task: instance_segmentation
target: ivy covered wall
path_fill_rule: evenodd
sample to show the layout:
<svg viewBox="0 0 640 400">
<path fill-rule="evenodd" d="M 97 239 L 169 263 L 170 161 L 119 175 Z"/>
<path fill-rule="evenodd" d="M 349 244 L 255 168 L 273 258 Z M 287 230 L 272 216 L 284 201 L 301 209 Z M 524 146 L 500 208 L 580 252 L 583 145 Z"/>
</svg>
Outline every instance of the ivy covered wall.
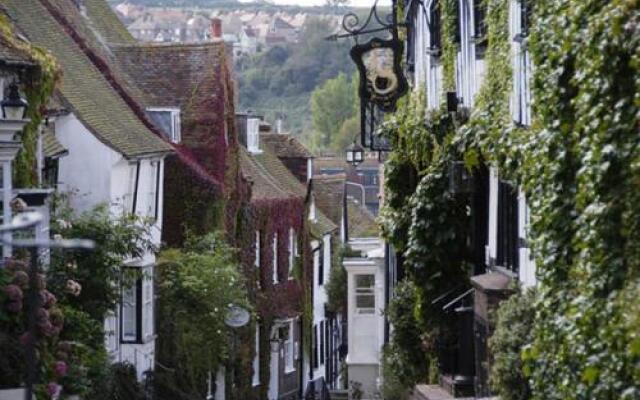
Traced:
<svg viewBox="0 0 640 400">
<path fill-rule="evenodd" d="M 14 70 L 18 74 L 19 83 L 29 105 L 27 112 L 27 117 L 30 121 L 19 135 L 23 146 L 14 162 L 14 185 L 19 188 L 24 187 L 33 187 L 37 186 L 36 154 L 39 129 L 42 122 L 46 105 L 60 78 L 61 73 L 56 61 L 49 53 L 38 47 L 16 38 L 12 25 L 6 15 L 0 13 L 0 41 L 3 45 L 22 53 L 37 65 L 33 67 Z"/>
<path fill-rule="evenodd" d="M 638 229 L 640 206 L 639 113 L 640 103 L 640 15 L 638 1 L 546 0 L 534 2 L 532 30 L 528 45 L 533 58 L 533 124 L 527 130 L 512 124 L 509 103 L 512 81 L 509 0 L 484 0 L 487 8 L 488 46 L 485 55 L 486 75 L 469 120 L 453 122 L 442 108 L 426 116 L 423 94 L 415 92 L 381 128 L 395 144 L 385 169 L 386 204 L 380 219 L 384 234 L 405 259 L 409 279 L 415 286 L 415 295 L 396 298 L 412 306 L 414 322 L 405 325 L 422 329 L 422 337 L 399 349 L 409 355 L 418 350 L 429 355 L 428 339 L 439 324 L 424 324 L 434 318 L 426 304 L 434 284 L 461 282 L 469 271 L 465 264 L 469 259 L 453 239 L 466 237 L 468 201 L 452 198 L 445 187 L 449 161 L 462 160 L 471 171 L 483 163 L 497 167 L 501 177 L 519 185 L 526 194 L 531 213 L 530 240 L 538 271 L 539 289 L 531 311 L 535 316 L 532 342 L 523 348 L 524 369 L 535 399 L 640 399 L 640 332 L 634 299 L 640 293 Z M 443 79 L 446 90 L 452 89 L 456 44 L 450 35 L 452 0 L 441 1 L 443 25 Z"/>
</svg>

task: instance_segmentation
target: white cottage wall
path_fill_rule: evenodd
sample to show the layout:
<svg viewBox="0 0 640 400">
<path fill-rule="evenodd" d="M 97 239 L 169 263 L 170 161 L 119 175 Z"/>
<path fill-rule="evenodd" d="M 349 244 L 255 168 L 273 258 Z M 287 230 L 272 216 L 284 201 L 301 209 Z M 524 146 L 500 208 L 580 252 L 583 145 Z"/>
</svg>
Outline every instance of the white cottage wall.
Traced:
<svg viewBox="0 0 640 400">
<path fill-rule="evenodd" d="M 71 207 L 80 212 L 89 210 L 102 203 L 109 203 L 111 199 L 110 193 L 111 185 L 111 167 L 123 157 L 98 140 L 73 113 L 63 116 L 57 117 L 55 121 L 55 130 L 58 141 L 68 150 L 69 154 L 59 159 L 59 187 L 61 191 L 77 191 L 77 195 L 71 197 Z"/>
</svg>

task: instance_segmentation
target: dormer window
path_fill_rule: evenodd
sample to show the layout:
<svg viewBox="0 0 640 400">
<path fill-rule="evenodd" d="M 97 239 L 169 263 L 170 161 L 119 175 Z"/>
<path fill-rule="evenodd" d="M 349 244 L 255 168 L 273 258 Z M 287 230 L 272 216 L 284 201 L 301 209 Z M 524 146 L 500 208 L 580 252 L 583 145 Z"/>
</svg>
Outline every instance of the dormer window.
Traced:
<svg viewBox="0 0 640 400">
<path fill-rule="evenodd" d="M 174 143 L 179 143 L 181 140 L 181 131 L 180 108 L 150 108 L 146 110 L 149 117 L 160 129 L 167 139 Z"/>
<path fill-rule="evenodd" d="M 261 153 L 259 141 L 259 136 L 260 118 L 247 118 L 247 128 L 246 132 L 247 138 L 247 149 L 250 153 L 257 154 Z"/>
</svg>

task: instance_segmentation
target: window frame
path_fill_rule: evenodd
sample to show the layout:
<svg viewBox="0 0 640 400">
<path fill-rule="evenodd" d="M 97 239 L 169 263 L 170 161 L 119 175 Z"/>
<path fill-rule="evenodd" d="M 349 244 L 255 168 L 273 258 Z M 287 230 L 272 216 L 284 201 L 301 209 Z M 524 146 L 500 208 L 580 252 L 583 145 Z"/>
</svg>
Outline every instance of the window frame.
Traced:
<svg viewBox="0 0 640 400">
<path fill-rule="evenodd" d="M 260 386 L 260 324 L 256 322 L 255 329 L 254 342 L 254 346 L 255 354 L 252 361 L 253 372 L 252 377 L 252 387 Z"/>
<path fill-rule="evenodd" d="M 152 339 L 155 333 L 154 308 L 154 290 L 153 283 L 154 285 L 153 272 L 152 274 L 153 269 L 149 267 L 141 270 L 142 276 L 139 278 L 141 282 L 141 328 L 141 337 L 144 342 L 148 341 Z"/>
<path fill-rule="evenodd" d="M 180 143 L 182 139 L 181 134 L 181 111 L 180 107 L 150 107 L 146 109 L 146 113 L 151 113 L 158 112 L 156 113 L 166 112 L 170 113 L 171 119 L 171 132 L 166 132 L 160 127 L 164 134 L 167 139 L 171 142 L 176 144 Z M 152 122 L 156 122 L 152 120 Z"/>
<path fill-rule="evenodd" d="M 274 231 L 272 242 L 272 254 L 273 252 L 272 259 L 272 274 L 273 272 L 272 280 L 274 284 L 279 282 L 278 259 L 278 233 Z"/>
<path fill-rule="evenodd" d="M 377 301 L 376 296 L 376 278 L 375 274 L 369 273 L 359 273 L 354 275 L 354 299 L 355 313 L 361 315 L 371 315 L 375 314 L 376 310 Z M 358 301 L 359 297 L 364 297 L 362 296 L 373 297 L 373 307 L 360 307 Z M 363 287 L 359 286 L 359 277 L 370 277 L 374 280 L 371 285 L 366 287 L 362 286 Z"/>
<path fill-rule="evenodd" d="M 315 368 L 319 368 L 319 365 L 318 360 L 319 362 L 318 353 L 318 328 L 317 324 L 313 324 L 312 341 L 312 366 L 315 370 Z"/>
<path fill-rule="evenodd" d="M 286 323 L 285 331 L 287 336 L 284 339 L 283 343 L 284 373 L 290 373 L 296 371 L 295 358 L 294 320 L 292 319 Z"/>
<path fill-rule="evenodd" d="M 499 180 L 498 187 L 497 215 L 496 266 L 507 271 L 512 274 L 517 275 L 519 271 L 519 206 L 518 192 L 517 188 L 505 181 Z"/>
<path fill-rule="evenodd" d="M 149 162 L 150 174 L 150 185 L 148 194 L 147 215 L 148 216 L 154 219 L 152 220 L 157 222 L 159 213 L 158 211 L 159 205 L 159 197 L 160 175 L 160 161 L 154 160 Z"/>
<path fill-rule="evenodd" d="M 318 248 L 318 286 L 323 286 L 324 284 L 324 245 L 325 244 L 321 243 Z"/>
<path fill-rule="evenodd" d="M 298 257 L 298 253 L 297 234 L 294 228 L 290 226 L 289 233 L 289 263 L 288 278 L 293 280 L 293 272 L 296 259 Z"/>
<path fill-rule="evenodd" d="M 142 281 L 139 276 L 129 287 L 122 286 L 121 289 L 119 313 L 120 319 L 120 343 L 125 344 L 137 344 L 142 343 Z M 134 324 L 133 329 L 133 334 L 129 336 L 125 319 L 127 314 L 125 309 L 126 305 L 125 299 L 127 289 L 133 291 L 133 301 L 131 307 L 133 310 L 133 316 L 132 320 Z M 137 269 L 137 267 L 125 267 L 131 269 Z"/>
</svg>

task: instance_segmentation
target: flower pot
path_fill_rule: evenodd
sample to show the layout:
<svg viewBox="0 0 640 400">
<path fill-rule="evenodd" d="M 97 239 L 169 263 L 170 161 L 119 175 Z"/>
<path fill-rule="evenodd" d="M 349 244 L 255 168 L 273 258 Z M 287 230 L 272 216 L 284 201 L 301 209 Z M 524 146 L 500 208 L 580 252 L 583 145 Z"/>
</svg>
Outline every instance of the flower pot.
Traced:
<svg viewBox="0 0 640 400">
<path fill-rule="evenodd" d="M 26 391 L 26 389 L 22 388 L 13 388 L 11 389 L 0 389 L 0 400 L 24 400 Z M 35 395 L 34 394 L 31 398 L 35 400 Z"/>
</svg>

